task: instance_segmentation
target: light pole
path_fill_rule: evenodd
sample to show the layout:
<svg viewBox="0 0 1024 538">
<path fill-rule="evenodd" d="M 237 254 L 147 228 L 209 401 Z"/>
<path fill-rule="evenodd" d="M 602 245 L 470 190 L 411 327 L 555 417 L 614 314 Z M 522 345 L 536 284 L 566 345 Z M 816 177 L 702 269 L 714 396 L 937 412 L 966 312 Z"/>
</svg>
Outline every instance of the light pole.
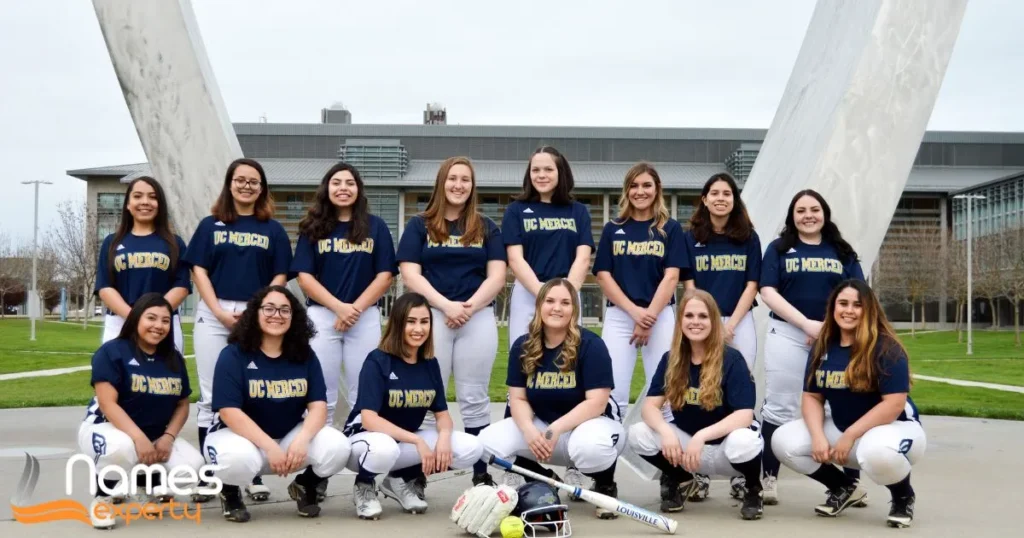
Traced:
<svg viewBox="0 0 1024 538">
<path fill-rule="evenodd" d="M 984 195 L 962 194 L 954 196 L 954 199 L 967 199 L 967 217 L 966 230 L 967 252 L 967 349 L 967 355 L 973 355 L 972 324 L 972 270 L 973 266 L 972 259 L 972 201 L 975 199 L 987 199 Z"/>
<path fill-rule="evenodd" d="M 52 182 L 40 180 L 22 181 L 21 184 L 34 184 L 35 195 L 34 208 L 33 243 L 32 272 L 32 277 L 31 292 L 29 298 L 29 308 L 31 329 L 30 330 L 30 341 L 35 341 L 37 309 L 39 308 L 39 301 L 37 283 L 38 234 L 38 212 L 39 190 L 40 184 L 50 185 Z"/>
</svg>

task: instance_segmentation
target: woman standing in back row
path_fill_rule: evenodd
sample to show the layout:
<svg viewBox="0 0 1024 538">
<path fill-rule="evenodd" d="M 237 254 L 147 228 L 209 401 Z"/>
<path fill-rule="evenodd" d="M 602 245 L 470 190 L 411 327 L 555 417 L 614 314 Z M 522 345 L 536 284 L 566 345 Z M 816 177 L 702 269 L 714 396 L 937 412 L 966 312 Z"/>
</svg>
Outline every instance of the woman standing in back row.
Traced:
<svg viewBox="0 0 1024 538">
<path fill-rule="evenodd" d="M 202 300 L 197 303 L 193 335 L 200 389 L 200 399 L 197 405 L 200 446 L 204 445 L 207 432 L 213 423 L 212 386 L 217 359 L 227 344 L 228 335 L 245 309 L 248 300 L 259 290 L 268 285 L 285 285 L 292 256 L 291 244 L 283 226 L 273 218 L 274 208 L 265 174 L 259 162 L 244 158 L 233 161 L 228 167 L 220 195 L 211 210 L 212 214 L 200 222 L 191 240 L 183 261 L 191 266 L 193 280 Z M 258 475 L 246 489 L 253 500 L 266 500 L 270 494 Z M 204 496 L 196 500 L 209 500 Z"/>
</svg>

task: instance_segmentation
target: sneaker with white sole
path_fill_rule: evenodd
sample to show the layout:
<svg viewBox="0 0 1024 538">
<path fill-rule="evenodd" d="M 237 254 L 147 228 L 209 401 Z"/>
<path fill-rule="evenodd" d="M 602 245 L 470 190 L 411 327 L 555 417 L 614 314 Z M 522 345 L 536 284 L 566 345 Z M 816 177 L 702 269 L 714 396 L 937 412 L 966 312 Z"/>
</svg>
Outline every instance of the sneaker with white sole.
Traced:
<svg viewBox="0 0 1024 538">
<path fill-rule="evenodd" d="M 425 513 L 428 508 L 427 502 L 419 497 L 409 483 L 400 478 L 389 475 L 382 480 L 380 487 L 380 492 L 398 502 L 406 512 L 417 514 Z"/>
<path fill-rule="evenodd" d="M 588 487 L 586 476 L 574 466 L 570 466 L 566 468 L 566 473 L 564 477 L 564 483 L 568 485 L 582 489 L 593 489 Z M 577 502 L 581 499 L 570 493 L 568 497 L 570 501 Z"/>
<path fill-rule="evenodd" d="M 854 483 L 829 491 L 826 501 L 822 504 L 815 507 L 815 511 L 817 515 L 827 517 L 837 517 L 843 511 L 850 506 L 863 498 L 866 493 L 855 481 Z"/>
<path fill-rule="evenodd" d="M 270 489 L 263 484 L 262 477 L 258 476 L 253 479 L 252 483 L 246 486 L 245 489 L 246 495 L 252 500 L 258 502 L 268 501 L 270 494 Z"/>
<path fill-rule="evenodd" d="M 113 497 L 100 495 L 94 498 L 89 507 L 89 513 L 92 526 L 97 529 L 112 529 L 117 522 L 108 509 L 106 517 L 99 516 L 96 509 L 97 505 L 104 504 L 113 504 Z M 123 503 L 125 499 L 123 496 L 120 501 Z"/>
<path fill-rule="evenodd" d="M 605 484 L 595 484 L 593 491 L 616 499 L 618 496 L 617 484 L 613 481 Z M 615 519 L 619 516 L 616 511 L 607 508 L 597 507 L 594 514 L 600 519 Z"/>
<path fill-rule="evenodd" d="M 695 481 L 696 485 L 693 489 L 692 488 L 687 500 L 690 502 L 701 502 L 708 498 L 710 491 L 710 477 L 702 474 L 695 474 Z"/>
<path fill-rule="evenodd" d="M 502 483 L 505 485 L 517 490 L 520 487 L 526 483 L 526 479 L 522 475 L 510 471 L 506 471 L 502 478 Z"/>
<path fill-rule="evenodd" d="M 733 499 L 742 500 L 744 499 L 747 491 L 745 478 L 741 475 L 736 477 L 732 477 L 730 481 L 730 495 Z"/>
<path fill-rule="evenodd" d="M 382 512 L 382 508 L 377 496 L 377 491 L 374 483 L 368 483 L 356 481 L 353 488 L 353 503 L 356 507 L 357 515 L 360 519 L 374 520 L 378 520 Z"/>
<path fill-rule="evenodd" d="M 778 503 L 777 476 L 769 475 L 762 478 L 762 491 L 763 493 L 762 497 L 764 505 L 777 505 Z"/>
<path fill-rule="evenodd" d="M 906 528 L 910 526 L 913 519 L 915 496 L 911 496 L 893 499 L 891 508 L 887 518 L 887 526 L 895 528 Z"/>
</svg>

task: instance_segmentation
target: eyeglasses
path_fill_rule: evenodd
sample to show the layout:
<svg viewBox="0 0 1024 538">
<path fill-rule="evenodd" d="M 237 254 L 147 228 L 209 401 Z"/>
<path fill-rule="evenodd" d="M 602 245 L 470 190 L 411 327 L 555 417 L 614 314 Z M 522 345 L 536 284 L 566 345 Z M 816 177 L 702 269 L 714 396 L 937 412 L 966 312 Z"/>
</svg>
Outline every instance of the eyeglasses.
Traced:
<svg viewBox="0 0 1024 538">
<path fill-rule="evenodd" d="M 234 185 L 240 188 L 247 187 L 253 189 L 261 187 L 261 180 L 248 180 L 241 178 L 234 178 L 233 181 Z"/>
<path fill-rule="evenodd" d="M 262 305 L 260 309 L 264 316 L 269 318 L 277 314 L 279 314 L 281 318 L 288 319 L 292 316 L 292 310 L 289 306 L 277 307 L 269 304 L 267 305 Z"/>
</svg>

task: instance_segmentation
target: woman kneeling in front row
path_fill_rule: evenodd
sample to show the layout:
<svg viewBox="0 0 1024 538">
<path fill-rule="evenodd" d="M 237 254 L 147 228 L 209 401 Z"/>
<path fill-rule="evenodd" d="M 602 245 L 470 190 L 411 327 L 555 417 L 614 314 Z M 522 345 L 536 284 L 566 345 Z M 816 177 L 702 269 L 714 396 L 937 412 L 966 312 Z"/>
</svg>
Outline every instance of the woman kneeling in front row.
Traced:
<svg viewBox="0 0 1024 538">
<path fill-rule="evenodd" d="M 661 492 L 661 511 L 671 512 L 682 511 L 686 500 L 699 485 L 693 474 L 728 477 L 743 476 L 747 484 L 741 509 L 741 517 L 750 521 L 762 517 L 762 500 L 759 476 L 763 443 L 754 423 L 755 385 L 743 356 L 739 351 L 725 345 L 723 325 L 718 307 L 710 294 L 701 290 L 691 289 L 686 291 L 680 303 L 672 346 L 659 363 L 641 410 L 643 421 L 630 427 L 629 442 L 634 451 L 665 474 Z M 668 400 L 673 418 L 671 424 L 664 418 L 661 407 Z"/>
<path fill-rule="evenodd" d="M 772 449 L 783 464 L 824 484 L 829 490 L 826 502 L 814 508 L 818 516 L 835 517 L 867 493 L 835 465 L 861 470 L 875 482 L 888 488 L 893 496 L 887 524 L 892 527 L 908 527 L 912 522 L 915 496 L 910 483 L 911 466 L 919 460 L 926 448 L 926 438 L 916 407 L 909 396 L 910 384 L 909 361 L 872 290 L 862 280 L 848 280 L 839 284 L 828 301 L 825 323 L 810 355 L 805 375 L 805 390 L 802 397 L 802 418 L 779 428 L 772 440 Z M 826 402 L 831 406 L 832 416 L 827 420 L 823 409 Z"/>
<path fill-rule="evenodd" d="M 301 517 L 317 517 L 320 511 L 316 488 L 345 467 L 350 451 L 349 442 L 341 432 L 326 425 L 327 408 L 325 383 L 319 360 L 308 344 L 314 329 L 300 303 L 285 287 L 273 285 L 262 289 L 249 301 L 217 361 L 214 375 L 212 405 L 217 415 L 205 443 L 204 452 L 210 463 L 223 466 L 216 474 L 225 484 L 220 495 L 225 519 L 237 522 L 249 521 L 250 515 L 242 499 L 240 487 L 251 483 L 254 477 L 271 472 L 283 477 L 304 469 L 288 487 L 288 493 L 296 503 Z"/>
</svg>

